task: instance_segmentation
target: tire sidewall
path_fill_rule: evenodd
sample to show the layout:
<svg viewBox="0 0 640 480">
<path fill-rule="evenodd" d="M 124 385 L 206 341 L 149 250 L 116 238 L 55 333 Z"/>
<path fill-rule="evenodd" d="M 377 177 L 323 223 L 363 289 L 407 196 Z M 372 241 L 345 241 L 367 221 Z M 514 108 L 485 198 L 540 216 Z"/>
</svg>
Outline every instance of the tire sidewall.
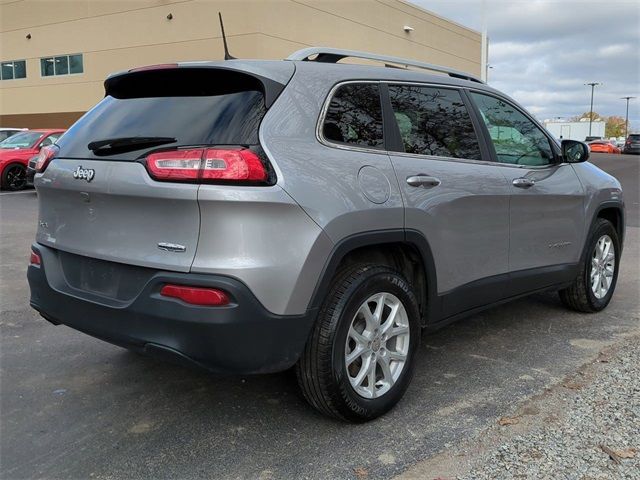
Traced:
<svg viewBox="0 0 640 480">
<path fill-rule="evenodd" d="M 381 415 L 391 409 L 403 396 L 411 380 L 417 352 L 420 342 L 420 316 L 415 296 L 409 284 L 398 274 L 386 268 L 372 268 L 349 288 L 338 303 L 333 314 L 338 317 L 333 343 L 332 362 L 331 366 L 334 380 L 348 410 L 342 413 L 348 418 L 357 421 L 364 421 Z M 410 337 L 407 360 L 399 378 L 391 389 L 379 398 L 369 399 L 362 397 L 356 393 L 349 380 L 345 364 L 345 351 L 347 334 L 353 319 L 361 305 L 372 295 L 384 292 L 391 293 L 401 301 L 407 312 L 409 321 Z"/>
<path fill-rule="evenodd" d="M 595 224 L 590 239 L 585 256 L 584 263 L 583 282 L 585 282 L 585 289 L 589 304 L 595 311 L 599 311 L 605 308 L 609 303 L 614 293 L 617 282 L 621 255 L 619 238 L 617 232 L 611 223 L 605 220 L 601 220 Z M 606 295 L 600 299 L 596 298 L 592 290 L 591 285 L 590 277 L 592 257 L 598 241 L 604 235 L 608 235 L 612 240 L 615 251 L 615 267 L 612 282 Z"/>
</svg>

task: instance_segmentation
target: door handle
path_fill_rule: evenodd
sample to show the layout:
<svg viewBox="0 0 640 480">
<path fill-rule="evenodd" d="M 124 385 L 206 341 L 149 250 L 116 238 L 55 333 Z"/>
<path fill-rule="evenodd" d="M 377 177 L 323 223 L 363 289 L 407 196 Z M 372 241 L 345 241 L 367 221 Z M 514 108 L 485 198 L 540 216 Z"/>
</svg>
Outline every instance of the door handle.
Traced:
<svg viewBox="0 0 640 480">
<path fill-rule="evenodd" d="M 522 177 L 521 178 L 517 178 L 513 180 L 512 184 L 516 187 L 521 188 L 529 188 L 535 185 L 535 181 L 531 179 Z"/>
<path fill-rule="evenodd" d="M 428 187 L 434 187 L 440 185 L 441 182 L 438 178 L 426 175 L 421 174 L 407 177 L 406 181 L 408 185 L 415 187 L 423 186 Z"/>
</svg>

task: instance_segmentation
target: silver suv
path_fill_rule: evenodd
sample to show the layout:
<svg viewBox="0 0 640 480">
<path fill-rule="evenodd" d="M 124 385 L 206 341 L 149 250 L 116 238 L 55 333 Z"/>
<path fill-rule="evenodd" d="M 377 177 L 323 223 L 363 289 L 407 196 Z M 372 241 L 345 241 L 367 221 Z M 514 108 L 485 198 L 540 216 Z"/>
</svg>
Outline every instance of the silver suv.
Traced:
<svg viewBox="0 0 640 480">
<path fill-rule="evenodd" d="M 410 382 L 423 328 L 436 328 L 495 304 L 543 290 L 557 290 L 568 308 L 591 313 L 606 308 L 615 289 L 624 233 L 624 209 L 620 182 L 586 161 L 589 154 L 585 143 L 565 140 L 560 146 L 519 104 L 467 74 L 405 59 L 332 49 L 312 48 L 293 53 L 286 61 L 230 61 L 157 65 L 112 75 L 105 82 L 106 97 L 74 125 L 55 145 L 40 152 L 35 180 L 39 201 L 39 225 L 28 271 L 32 306 L 52 323 L 66 325 L 117 345 L 220 373 L 243 374 L 283 371 L 294 366 L 303 395 L 320 412 L 348 421 L 365 421 L 383 414 L 399 401 Z M 337 63 L 345 57 L 365 58 L 405 69 Z"/>
</svg>

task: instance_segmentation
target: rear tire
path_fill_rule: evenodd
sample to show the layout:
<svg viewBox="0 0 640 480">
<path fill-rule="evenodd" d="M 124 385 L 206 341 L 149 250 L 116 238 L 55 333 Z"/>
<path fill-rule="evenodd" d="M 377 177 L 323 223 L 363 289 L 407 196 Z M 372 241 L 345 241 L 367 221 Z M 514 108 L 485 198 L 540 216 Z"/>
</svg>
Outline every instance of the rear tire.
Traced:
<svg viewBox="0 0 640 480">
<path fill-rule="evenodd" d="M 410 382 L 420 341 L 420 316 L 417 301 L 411 287 L 401 274 L 386 266 L 356 265 L 341 270 L 333 280 L 333 285 L 318 315 L 315 325 L 296 368 L 296 375 L 303 394 L 307 401 L 323 414 L 346 421 L 361 422 L 371 420 L 389 411 L 402 397 Z"/>
<path fill-rule="evenodd" d="M 1 190 L 13 191 L 23 190 L 26 186 L 26 169 L 23 164 L 14 163 L 6 166 L 3 171 L 0 181 Z"/>
<path fill-rule="evenodd" d="M 601 311 L 608 305 L 614 292 L 617 280 L 621 253 L 619 238 L 616 230 L 609 220 L 598 218 L 591 230 L 586 247 L 586 253 L 580 267 L 578 276 L 571 286 L 559 292 L 561 300 L 565 306 L 576 311 L 590 313 Z"/>
</svg>

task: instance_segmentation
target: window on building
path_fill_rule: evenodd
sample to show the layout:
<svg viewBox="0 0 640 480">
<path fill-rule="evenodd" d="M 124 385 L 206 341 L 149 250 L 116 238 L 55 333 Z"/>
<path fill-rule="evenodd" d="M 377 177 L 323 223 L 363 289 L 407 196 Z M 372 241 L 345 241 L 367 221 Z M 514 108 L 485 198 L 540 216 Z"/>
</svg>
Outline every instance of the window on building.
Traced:
<svg viewBox="0 0 640 480">
<path fill-rule="evenodd" d="M 481 156 L 478 142 L 471 119 L 459 92 L 455 90 L 441 88 L 404 85 L 389 85 L 389 91 L 391 103 L 403 143 L 405 152 L 415 154 L 480 160 Z"/>
<path fill-rule="evenodd" d="M 382 111 L 378 84 L 363 83 L 361 84 L 349 84 L 339 87 L 331 100 L 323 125 L 323 134 L 325 139 L 332 142 L 366 148 L 384 149 Z"/>
<path fill-rule="evenodd" d="M 41 64 L 41 76 L 56 76 L 83 73 L 83 58 L 82 54 L 75 54 L 73 55 L 66 55 L 41 58 L 40 62 Z"/>
<path fill-rule="evenodd" d="M 2 80 L 6 80 L 26 78 L 26 60 L 14 60 L 0 63 L 0 77 Z"/>
</svg>

